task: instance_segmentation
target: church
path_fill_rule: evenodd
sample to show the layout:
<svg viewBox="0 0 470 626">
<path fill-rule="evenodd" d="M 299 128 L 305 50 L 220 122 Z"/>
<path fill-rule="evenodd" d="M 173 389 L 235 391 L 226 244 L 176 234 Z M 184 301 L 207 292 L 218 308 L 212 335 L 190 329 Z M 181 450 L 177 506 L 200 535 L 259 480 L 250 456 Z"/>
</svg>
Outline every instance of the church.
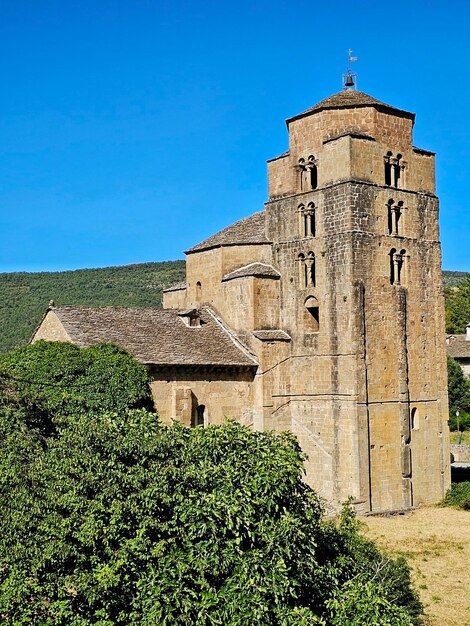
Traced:
<svg viewBox="0 0 470 626">
<path fill-rule="evenodd" d="M 150 368 L 155 405 L 163 421 L 179 420 L 190 426 L 222 423 L 228 417 L 258 430 L 293 431 L 306 455 L 306 481 L 335 508 L 351 496 L 358 512 L 394 511 L 441 500 L 450 483 L 446 358 L 438 212 L 435 184 L 434 153 L 413 146 L 414 114 L 391 106 L 353 88 L 345 89 L 287 120 L 288 151 L 268 161 L 268 198 L 264 209 L 235 223 L 186 251 L 186 281 L 164 291 L 164 309 L 50 307 L 32 339 L 69 341 L 83 347 L 104 340 L 118 344 Z"/>
</svg>

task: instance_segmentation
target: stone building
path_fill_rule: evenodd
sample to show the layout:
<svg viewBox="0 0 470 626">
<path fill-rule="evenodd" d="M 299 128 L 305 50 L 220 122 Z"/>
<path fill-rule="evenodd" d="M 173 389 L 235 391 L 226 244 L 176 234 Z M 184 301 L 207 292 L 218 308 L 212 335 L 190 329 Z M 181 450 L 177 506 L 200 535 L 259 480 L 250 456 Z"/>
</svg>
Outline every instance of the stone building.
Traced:
<svg viewBox="0 0 470 626">
<path fill-rule="evenodd" d="M 448 335 L 446 337 L 447 351 L 447 355 L 451 357 L 457 361 L 461 367 L 465 376 L 470 378 L 470 324 L 466 326 L 466 334 Z"/>
<path fill-rule="evenodd" d="M 106 309 L 106 313 L 81 308 L 49 310 L 34 338 L 56 338 L 79 342 L 70 326 L 85 329 L 84 315 L 97 320 L 93 330 L 82 336 L 81 346 L 100 340 L 115 341 L 152 366 L 152 387 L 157 408 L 164 419 L 178 418 L 188 424 L 217 423 L 229 416 L 257 429 L 293 430 L 307 456 L 307 481 L 335 506 L 352 495 L 359 511 L 395 510 L 440 500 L 450 482 L 443 295 L 433 153 L 412 146 L 414 115 L 381 102 L 356 90 L 343 90 L 287 121 L 289 150 L 268 162 L 268 198 L 265 209 L 233 224 L 187 251 L 186 281 L 164 292 L 164 311 Z M 112 320 L 129 314 L 129 320 L 117 326 Z M 129 334 L 140 339 L 129 341 Z"/>
</svg>

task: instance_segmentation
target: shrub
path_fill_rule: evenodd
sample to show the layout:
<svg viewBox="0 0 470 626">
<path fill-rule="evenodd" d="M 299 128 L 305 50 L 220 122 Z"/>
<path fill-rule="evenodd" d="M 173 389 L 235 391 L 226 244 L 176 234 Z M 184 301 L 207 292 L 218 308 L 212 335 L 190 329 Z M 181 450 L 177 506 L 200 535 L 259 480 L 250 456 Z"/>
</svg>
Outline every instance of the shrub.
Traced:
<svg viewBox="0 0 470 626">
<path fill-rule="evenodd" d="M 39 434 L 24 427 L 15 412 L 4 412 L 0 435 L 1 490 L 0 549 L 0 616 L 4 623 L 79 626 L 92 624 L 103 626 L 159 624 L 172 626 L 218 624 L 261 626 L 336 625 L 335 614 L 350 614 L 357 592 L 354 581 L 371 581 L 368 591 L 372 609 L 395 626 L 411 623 L 395 621 L 395 614 L 413 619 L 412 595 L 403 565 L 380 554 L 372 543 L 358 536 L 353 524 L 322 522 L 320 500 L 302 481 L 302 456 L 293 434 L 254 433 L 243 427 L 232 425 L 190 429 L 177 424 L 166 428 L 151 414 L 141 410 L 123 414 L 82 415 L 60 426 L 44 447 Z"/>
<path fill-rule="evenodd" d="M 451 488 L 447 492 L 443 502 L 444 505 L 457 507 L 466 510 L 470 510 L 470 481 L 465 482 L 457 483 L 452 484 Z"/>
<path fill-rule="evenodd" d="M 18 400 L 29 406 L 36 415 L 40 415 L 44 425 L 50 421 L 51 416 L 56 417 L 73 416 L 84 412 L 121 411 L 130 408 L 146 408 L 151 410 L 153 406 L 149 385 L 149 376 L 146 368 L 136 362 L 134 358 L 120 348 L 111 344 L 99 344 L 83 349 L 69 343 L 39 341 L 39 342 L 14 350 L 0 357 L 0 374 L 15 390 Z"/>
<path fill-rule="evenodd" d="M 371 542 L 359 536 L 353 514 L 347 506 L 338 525 L 323 521 L 321 500 L 302 480 L 304 457 L 292 433 L 255 432 L 235 424 L 190 429 L 178 424 L 163 426 L 154 413 L 133 407 L 149 400 L 145 370 L 118 348 L 105 345 L 83 350 L 64 344 L 40 343 L 10 354 L 1 361 L 5 374 L 0 380 L 0 623 L 46 626 L 206 626 L 220 624 L 237 626 L 335 626 L 350 624 L 405 626 L 415 622 L 422 606 L 412 590 L 407 563 L 384 556 Z"/>
</svg>

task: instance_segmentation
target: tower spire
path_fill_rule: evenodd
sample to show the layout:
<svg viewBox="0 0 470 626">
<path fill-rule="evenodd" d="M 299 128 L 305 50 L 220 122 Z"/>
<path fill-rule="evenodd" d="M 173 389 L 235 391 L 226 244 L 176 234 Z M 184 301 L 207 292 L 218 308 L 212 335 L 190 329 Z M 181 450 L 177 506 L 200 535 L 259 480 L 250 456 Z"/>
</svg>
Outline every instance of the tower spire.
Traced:
<svg viewBox="0 0 470 626">
<path fill-rule="evenodd" d="M 356 61 L 359 59 L 355 56 L 352 56 L 352 48 L 347 51 L 348 56 L 348 60 L 347 64 L 346 73 L 342 75 L 343 85 L 343 89 L 347 90 L 350 89 L 357 89 L 357 73 L 353 73 L 351 67 L 351 63 Z"/>
</svg>

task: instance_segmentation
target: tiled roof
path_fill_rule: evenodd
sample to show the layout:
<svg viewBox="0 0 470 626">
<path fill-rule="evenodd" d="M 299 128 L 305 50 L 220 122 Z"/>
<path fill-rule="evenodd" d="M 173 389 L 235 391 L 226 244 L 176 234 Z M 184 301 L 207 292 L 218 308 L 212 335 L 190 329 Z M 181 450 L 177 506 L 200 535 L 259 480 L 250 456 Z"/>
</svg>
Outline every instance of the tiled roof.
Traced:
<svg viewBox="0 0 470 626">
<path fill-rule="evenodd" d="M 253 331 L 253 335 L 257 338 L 262 341 L 291 341 L 291 338 L 287 332 L 279 329 L 272 330 L 259 330 Z"/>
<path fill-rule="evenodd" d="M 280 279 L 280 273 L 270 265 L 257 262 L 255 262 L 239 268 L 227 274 L 222 278 L 222 282 L 232 280 L 237 278 L 254 276 L 255 277 Z"/>
<path fill-rule="evenodd" d="M 290 153 L 289 150 L 288 150 L 283 153 L 277 156 L 267 160 L 267 162 L 271 162 L 289 156 Z"/>
<path fill-rule="evenodd" d="M 466 334 L 460 335 L 453 335 L 448 338 L 449 342 L 446 347 L 448 356 L 458 359 L 459 358 L 470 358 L 470 341 L 466 341 Z"/>
<path fill-rule="evenodd" d="M 72 342 L 79 346 L 84 347 L 102 342 L 115 343 L 130 353 L 140 362 L 158 365 L 257 366 L 256 361 L 220 322 L 208 308 L 199 309 L 201 326 L 188 327 L 180 316 L 183 312 L 175 309 L 131 308 L 110 307 L 94 308 L 75 306 L 65 306 L 50 309 L 59 319 Z"/>
<path fill-rule="evenodd" d="M 181 281 L 179 282 L 174 284 L 167 288 L 163 290 L 164 294 L 166 292 L 170 292 L 187 289 L 187 285 L 185 281 Z"/>
<path fill-rule="evenodd" d="M 186 254 L 197 252 L 216 247 L 234 245 L 261 244 L 270 243 L 266 237 L 265 230 L 265 211 L 260 211 L 240 220 L 225 228 L 209 238 L 186 251 Z"/>
<path fill-rule="evenodd" d="M 354 90 L 344 90 L 324 99 L 314 106 L 299 114 L 292 117 L 287 120 L 288 123 L 293 120 L 327 109 L 337 109 L 363 107 L 373 107 L 380 110 L 394 113 L 414 120 L 415 114 L 397 108 L 382 102 L 360 91 Z"/>
</svg>

